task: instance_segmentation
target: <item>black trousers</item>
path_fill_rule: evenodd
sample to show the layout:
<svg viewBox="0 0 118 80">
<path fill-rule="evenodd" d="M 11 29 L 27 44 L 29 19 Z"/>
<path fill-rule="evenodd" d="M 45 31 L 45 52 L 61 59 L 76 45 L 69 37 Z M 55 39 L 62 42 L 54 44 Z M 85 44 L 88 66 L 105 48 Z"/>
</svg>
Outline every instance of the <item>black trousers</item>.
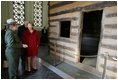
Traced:
<svg viewBox="0 0 118 80">
<path fill-rule="evenodd" d="M 23 75 L 25 71 L 26 64 L 27 58 L 27 49 L 25 48 L 21 48 L 21 52 L 20 56 L 21 62 L 21 66 L 22 72 L 21 70 L 22 74 L 20 75 Z"/>
</svg>

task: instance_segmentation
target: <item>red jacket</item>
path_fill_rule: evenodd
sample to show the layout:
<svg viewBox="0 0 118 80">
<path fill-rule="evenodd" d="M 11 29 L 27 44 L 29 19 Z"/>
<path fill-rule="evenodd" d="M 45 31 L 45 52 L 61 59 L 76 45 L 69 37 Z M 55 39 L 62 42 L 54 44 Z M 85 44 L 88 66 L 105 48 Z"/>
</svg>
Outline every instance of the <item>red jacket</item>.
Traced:
<svg viewBox="0 0 118 80">
<path fill-rule="evenodd" d="M 27 52 L 28 56 L 37 56 L 38 52 L 38 48 L 40 43 L 40 38 L 39 34 L 35 29 L 32 34 L 31 32 L 30 34 L 29 30 L 28 30 L 24 32 L 23 35 L 22 40 L 23 44 L 27 44 L 28 45 Z"/>
</svg>

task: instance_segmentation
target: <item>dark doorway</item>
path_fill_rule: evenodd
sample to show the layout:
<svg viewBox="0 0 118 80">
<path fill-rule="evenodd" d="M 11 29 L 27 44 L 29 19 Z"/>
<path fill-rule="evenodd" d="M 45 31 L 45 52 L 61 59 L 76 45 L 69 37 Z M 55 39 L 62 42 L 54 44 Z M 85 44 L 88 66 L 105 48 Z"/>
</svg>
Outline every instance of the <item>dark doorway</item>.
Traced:
<svg viewBox="0 0 118 80">
<path fill-rule="evenodd" d="M 80 54 L 85 56 L 88 55 L 97 55 L 98 51 L 98 47 L 100 38 L 101 28 L 101 27 L 102 12 L 104 11 L 101 10 L 97 10 L 99 11 L 85 12 L 83 14 L 83 25 L 82 36 L 81 49 L 81 53 Z M 85 58 L 86 57 L 80 57 L 80 62 L 82 62 Z"/>
</svg>

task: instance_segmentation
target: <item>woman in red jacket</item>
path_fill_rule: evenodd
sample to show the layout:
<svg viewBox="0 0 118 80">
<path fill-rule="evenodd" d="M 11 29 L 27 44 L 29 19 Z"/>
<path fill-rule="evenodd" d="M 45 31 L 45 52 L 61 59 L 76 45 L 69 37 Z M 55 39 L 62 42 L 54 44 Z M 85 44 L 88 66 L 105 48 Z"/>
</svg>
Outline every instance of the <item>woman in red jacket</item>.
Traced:
<svg viewBox="0 0 118 80">
<path fill-rule="evenodd" d="M 27 67 L 27 71 L 30 72 L 31 70 L 31 57 L 32 59 L 32 66 L 33 70 L 37 70 L 36 66 L 36 62 L 38 53 L 38 49 L 40 42 L 40 38 L 39 34 L 35 29 L 34 31 L 33 26 L 31 22 L 30 22 L 27 24 L 28 30 L 24 32 L 22 40 L 23 42 L 24 43 L 28 45 L 27 52 L 27 62 L 28 66 Z"/>
</svg>

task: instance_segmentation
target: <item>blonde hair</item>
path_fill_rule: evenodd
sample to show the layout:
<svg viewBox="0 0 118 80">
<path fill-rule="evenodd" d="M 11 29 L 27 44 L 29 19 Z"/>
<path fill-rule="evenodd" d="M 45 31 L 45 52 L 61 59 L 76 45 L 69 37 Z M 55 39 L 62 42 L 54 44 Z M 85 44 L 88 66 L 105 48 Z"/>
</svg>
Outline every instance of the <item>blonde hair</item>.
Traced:
<svg viewBox="0 0 118 80">
<path fill-rule="evenodd" d="M 28 21 L 26 25 L 27 26 L 28 24 L 32 24 L 30 25 L 34 26 L 34 23 L 30 21 Z"/>
</svg>

